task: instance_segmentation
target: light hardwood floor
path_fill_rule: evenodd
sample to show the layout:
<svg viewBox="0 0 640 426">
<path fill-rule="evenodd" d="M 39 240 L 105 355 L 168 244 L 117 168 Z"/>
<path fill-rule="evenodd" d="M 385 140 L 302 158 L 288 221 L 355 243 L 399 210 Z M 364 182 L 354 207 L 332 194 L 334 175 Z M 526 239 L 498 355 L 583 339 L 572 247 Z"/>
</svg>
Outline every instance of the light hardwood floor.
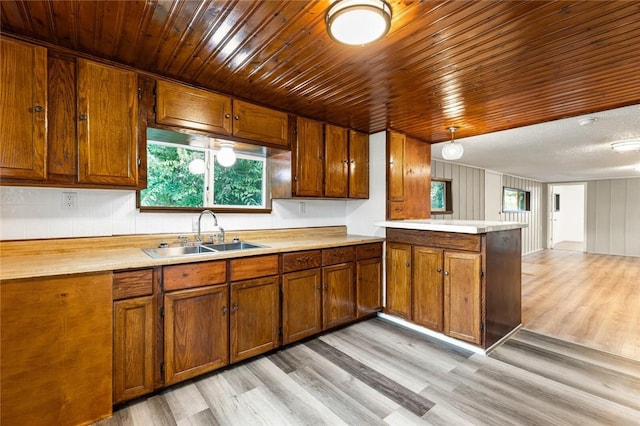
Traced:
<svg viewBox="0 0 640 426">
<path fill-rule="evenodd" d="M 631 425 L 640 423 L 640 363 L 522 330 L 487 357 L 456 348 L 378 319 L 371 319 L 171 388 L 151 397 L 133 402 L 117 411 L 112 418 L 100 422 L 99 426 L 126 425 L 415 425 L 421 424 L 444 425 Z"/>
<path fill-rule="evenodd" d="M 547 250 L 524 256 L 522 266 L 522 289 L 523 325 L 526 329 L 626 357 L 640 360 L 640 258 L 594 254 L 561 250 Z"/>
</svg>

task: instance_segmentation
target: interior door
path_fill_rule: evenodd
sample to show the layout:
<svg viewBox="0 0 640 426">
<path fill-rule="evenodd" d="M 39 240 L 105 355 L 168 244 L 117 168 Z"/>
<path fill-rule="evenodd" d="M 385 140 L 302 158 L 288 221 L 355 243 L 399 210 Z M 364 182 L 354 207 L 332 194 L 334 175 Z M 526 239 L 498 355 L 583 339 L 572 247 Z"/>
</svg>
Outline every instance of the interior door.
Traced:
<svg viewBox="0 0 640 426">
<path fill-rule="evenodd" d="M 503 221 L 501 212 L 502 184 L 502 174 L 490 171 L 486 171 L 485 176 L 485 220 L 490 221 Z"/>
</svg>

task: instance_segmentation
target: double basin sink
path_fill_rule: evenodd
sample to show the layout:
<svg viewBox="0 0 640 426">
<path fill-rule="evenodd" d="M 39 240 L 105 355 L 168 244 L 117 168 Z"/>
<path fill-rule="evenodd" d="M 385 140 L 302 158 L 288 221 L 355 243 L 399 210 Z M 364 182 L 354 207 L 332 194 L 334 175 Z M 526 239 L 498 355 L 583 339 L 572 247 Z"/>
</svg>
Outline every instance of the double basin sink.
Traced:
<svg viewBox="0 0 640 426">
<path fill-rule="evenodd" d="M 217 252 L 237 250 L 242 250 L 267 247 L 259 244 L 244 242 L 232 242 L 230 243 L 206 244 L 192 245 L 188 246 L 170 247 L 148 248 L 142 249 L 146 254 L 153 258 L 161 258 L 187 256 L 202 254 L 209 254 Z"/>
</svg>

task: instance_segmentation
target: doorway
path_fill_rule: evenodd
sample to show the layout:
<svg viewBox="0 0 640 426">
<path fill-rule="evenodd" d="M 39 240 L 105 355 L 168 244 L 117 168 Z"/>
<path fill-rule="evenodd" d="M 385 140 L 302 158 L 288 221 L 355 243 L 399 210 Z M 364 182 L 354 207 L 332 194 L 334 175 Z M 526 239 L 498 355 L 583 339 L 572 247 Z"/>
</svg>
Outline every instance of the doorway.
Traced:
<svg viewBox="0 0 640 426">
<path fill-rule="evenodd" d="M 586 183 L 573 183 L 571 184 L 553 184 L 549 186 L 550 225 L 549 230 L 549 248 L 561 250 L 585 251 L 585 213 Z"/>
</svg>

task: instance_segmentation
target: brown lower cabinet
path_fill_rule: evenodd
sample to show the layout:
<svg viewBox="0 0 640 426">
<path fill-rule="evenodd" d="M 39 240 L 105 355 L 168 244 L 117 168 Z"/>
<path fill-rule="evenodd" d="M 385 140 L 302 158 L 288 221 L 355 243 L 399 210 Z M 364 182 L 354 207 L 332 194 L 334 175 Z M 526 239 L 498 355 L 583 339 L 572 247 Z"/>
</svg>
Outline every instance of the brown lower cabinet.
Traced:
<svg viewBox="0 0 640 426">
<path fill-rule="evenodd" d="M 387 301 L 385 312 L 437 331 L 448 336 L 488 348 L 521 324 L 521 284 L 520 267 L 521 263 L 520 230 L 499 231 L 482 234 L 461 234 L 387 228 Z"/>
<path fill-rule="evenodd" d="M 164 306 L 164 384 L 168 385 L 185 380 L 227 365 L 229 361 L 229 327 L 228 300 L 229 292 L 226 280 L 226 260 L 169 266 L 163 268 Z"/>
<path fill-rule="evenodd" d="M 323 267 L 323 329 L 329 329 L 352 321 L 356 318 L 355 311 L 355 305 L 354 262 L 347 262 L 339 264 Z"/>
</svg>

